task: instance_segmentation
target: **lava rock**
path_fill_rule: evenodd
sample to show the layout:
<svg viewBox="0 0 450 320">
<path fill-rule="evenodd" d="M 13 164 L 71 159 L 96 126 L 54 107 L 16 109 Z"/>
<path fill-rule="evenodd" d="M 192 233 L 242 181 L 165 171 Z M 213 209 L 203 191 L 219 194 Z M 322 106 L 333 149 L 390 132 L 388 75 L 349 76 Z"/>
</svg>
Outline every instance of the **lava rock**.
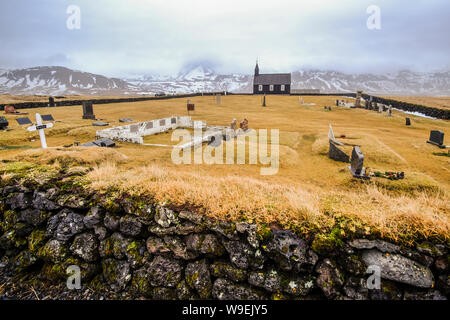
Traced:
<svg viewBox="0 0 450 320">
<path fill-rule="evenodd" d="M 277 271 L 272 269 L 264 272 L 250 272 L 249 275 L 248 282 L 252 285 L 263 288 L 268 291 L 271 292 L 279 291 L 281 288 L 281 278 Z"/>
<path fill-rule="evenodd" d="M 161 256 L 156 256 L 153 260 L 148 267 L 147 271 L 149 279 L 150 284 L 153 286 L 175 287 L 180 281 L 182 277 L 183 265 L 177 260 Z"/>
<path fill-rule="evenodd" d="M 268 251 L 270 256 L 280 265 L 281 269 L 288 271 L 294 270 L 295 271 L 304 271 L 305 268 L 312 268 L 316 263 L 319 257 L 311 250 L 309 250 L 305 240 L 298 238 L 291 230 L 276 230 L 272 232 L 272 237 L 267 245 L 265 250 Z"/>
<path fill-rule="evenodd" d="M 109 213 L 106 213 L 105 217 L 103 222 L 106 228 L 111 231 L 116 231 L 119 229 L 120 221 L 120 217 L 117 216 Z"/>
<path fill-rule="evenodd" d="M 33 195 L 33 197 L 32 204 L 35 209 L 53 211 L 58 210 L 61 208 L 57 204 L 52 201 L 48 199 L 46 193 L 40 192 L 36 190 Z"/>
<path fill-rule="evenodd" d="M 82 232 L 85 228 L 83 221 L 83 216 L 72 212 L 69 212 L 66 217 L 64 217 L 58 225 L 56 232 L 56 239 L 60 241 L 67 241 L 77 234 Z"/>
<path fill-rule="evenodd" d="M 229 241 L 224 243 L 225 249 L 229 254 L 231 262 L 238 268 L 247 269 L 251 267 L 255 269 L 263 269 L 265 259 L 260 250 L 256 250 L 251 247 L 248 243 L 240 241 Z"/>
<path fill-rule="evenodd" d="M 205 260 L 201 260 L 188 264 L 185 270 L 185 279 L 187 284 L 193 289 L 195 289 L 201 299 L 208 299 L 211 297 L 212 285 L 209 269 L 209 267 Z"/>
<path fill-rule="evenodd" d="M 210 265 L 210 271 L 213 276 L 217 278 L 226 278 L 235 282 L 242 282 L 246 280 L 247 280 L 247 272 L 246 270 L 237 268 L 227 262 L 217 261 L 216 262 Z"/>
<path fill-rule="evenodd" d="M 192 234 L 186 237 L 186 242 L 187 248 L 193 251 L 197 251 L 204 254 L 216 256 L 220 256 L 224 254 L 225 250 L 223 246 L 220 242 L 215 235 L 209 234 Z"/>
<path fill-rule="evenodd" d="M 239 285 L 225 279 L 219 278 L 214 282 L 213 287 L 212 293 L 213 297 L 219 300 L 262 300 L 266 298 L 262 292 L 245 285 Z"/>
<path fill-rule="evenodd" d="M 64 242 L 53 239 L 53 240 L 48 241 L 38 252 L 38 257 L 46 261 L 50 261 L 56 264 L 56 263 L 60 263 L 64 261 L 67 257 L 68 256 L 68 252 L 67 248 L 64 243 Z"/>
<path fill-rule="evenodd" d="M 143 226 L 138 217 L 132 215 L 128 215 L 123 217 L 120 219 L 120 231 L 125 234 L 129 236 L 137 236 L 141 234 L 143 229 Z"/>
<path fill-rule="evenodd" d="M 400 247 L 396 245 L 380 240 L 355 239 L 355 240 L 349 242 L 349 245 L 354 248 L 359 249 L 371 249 L 376 248 L 380 251 L 383 252 L 392 253 L 396 253 L 400 251 Z"/>
<path fill-rule="evenodd" d="M 311 275 L 298 275 L 294 277 L 290 277 L 283 279 L 281 283 L 283 292 L 287 293 L 296 297 L 303 296 L 307 296 L 315 287 L 315 282 L 316 278 Z"/>
<path fill-rule="evenodd" d="M 172 210 L 168 208 L 161 206 L 157 206 L 156 211 L 155 217 L 155 222 L 159 225 L 164 228 L 168 228 L 170 225 L 174 224 L 178 224 L 179 222 L 177 214 Z"/>
<path fill-rule="evenodd" d="M 120 261 L 113 259 L 107 259 L 102 261 L 103 276 L 106 281 L 115 292 L 119 292 L 124 290 L 130 281 L 132 277 L 130 264 L 125 261 Z"/>
<path fill-rule="evenodd" d="M 89 262 L 95 262 L 99 258 L 98 247 L 98 241 L 95 235 L 91 233 L 84 233 L 76 236 L 70 248 L 71 252 L 84 260 L 84 261 Z"/>
<path fill-rule="evenodd" d="M 83 218 L 83 222 L 86 228 L 88 229 L 92 229 L 96 226 L 97 226 L 102 222 L 104 218 L 103 215 L 103 211 L 100 207 L 96 206 L 90 209 L 87 215 Z"/>
<path fill-rule="evenodd" d="M 430 269 L 414 261 L 397 254 L 393 254 L 383 253 L 377 250 L 373 249 L 369 250 L 363 251 L 362 258 L 367 266 L 376 265 L 381 268 L 381 276 L 383 279 L 387 279 L 423 288 L 431 288 L 434 284 L 434 279 Z"/>
<path fill-rule="evenodd" d="M 198 224 L 202 223 L 203 219 L 203 216 L 197 213 L 189 211 L 184 210 L 179 213 L 179 218 L 183 219 L 188 220 L 196 224 Z"/>
<path fill-rule="evenodd" d="M 316 281 L 317 285 L 323 292 L 325 296 L 329 299 L 335 298 L 340 294 L 340 290 L 344 284 L 344 277 L 340 270 L 337 267 L 335 263 L 328 259 L 325 259 L 316 266 L 316 271 L 319 275 Z"/>
</svg>

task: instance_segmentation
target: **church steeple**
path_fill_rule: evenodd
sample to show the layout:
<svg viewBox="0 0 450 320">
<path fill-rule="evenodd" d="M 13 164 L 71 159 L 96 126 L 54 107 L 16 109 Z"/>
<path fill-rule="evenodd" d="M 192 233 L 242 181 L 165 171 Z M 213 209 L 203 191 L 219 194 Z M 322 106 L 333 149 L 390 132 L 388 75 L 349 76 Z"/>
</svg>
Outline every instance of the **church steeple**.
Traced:
<svg viewBox="0 0 450 320">
<path fill-rule="evenodd" d="M 253 75 L 258 76 L 259 75 L 259 71 L 258 60 L 256 62 L 255 70 L 255 74 Z"/>
</svg>

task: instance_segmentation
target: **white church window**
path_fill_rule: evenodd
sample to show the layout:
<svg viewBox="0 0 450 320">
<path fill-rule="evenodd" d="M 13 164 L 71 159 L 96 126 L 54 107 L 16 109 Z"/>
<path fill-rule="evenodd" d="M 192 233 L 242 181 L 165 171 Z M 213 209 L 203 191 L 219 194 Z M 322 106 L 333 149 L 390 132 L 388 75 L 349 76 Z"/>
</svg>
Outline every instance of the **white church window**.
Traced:
<svg viewBox="0 0 450 320">
<path fill-rule="evenodd" d="M 281 91 L 285 91 L 285 85 L 281 85 Z"/>
<path fill-rule="evenodd" d="M 274 85 L 270 85 L 270 86 L 269 90 L 272 91 L 274 91 Z"/>
<path fill-rule="evenodd" d="M 257 90 L 262 91 L 263 91 L 263 85 L 259 85 L 259 89 Z"/>
</svg>

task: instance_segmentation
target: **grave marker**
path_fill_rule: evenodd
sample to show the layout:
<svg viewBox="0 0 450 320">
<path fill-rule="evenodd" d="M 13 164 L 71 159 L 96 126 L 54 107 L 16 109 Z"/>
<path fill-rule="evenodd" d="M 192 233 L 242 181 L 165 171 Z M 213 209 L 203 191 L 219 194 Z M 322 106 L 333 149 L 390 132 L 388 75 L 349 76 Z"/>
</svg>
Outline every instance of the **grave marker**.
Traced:
<svg viewBox="0 0 450 320">
<path fill-rule="evenodd" d="M 33 125 L 27 128 L 27 131 L 31 131 L 30 132 L 38 130 L 39 134 L 42 148 L 45 149 L 47 148 L 47 145 L 45 136 L 44 129 L 53 127 L 53 125 L 52 123 L 44 124 L 42 123 L 42 119 L 39 113 L 36 113 L 36 125 Z"/>
<path fill-rule="evenodd" d="M 355 107 L 358 107 L 359 108 L 361 104 L 361 99 L 362 91 L 357 91 L 356 96 Z"/>
<path fill-rule="evenodd" d="M 0 128 L 1 130 L 5 130 L 8 127 L 9 123 L 7 119 L 5 117 L 1 116 L 0 117 Z"/>
<path fill-rule="evenodd" d="M 235 117 L 231 123 L 231 126 L 230 126 L 232 130 L 236 130 L 237 121 Z"/>
<path fill-rule="evenodd" d="M 328 132 L 329 141 L 335 143 L 333 144 L 342 145 L 340 146 L 344 145 L 344 144 L 336 140 L 331 124 L 329 124 L 329 134 Z"/>
<path fill-rule="evenodd" d="M 23 117 L 25 118 L 17 118 L 16 120 L 20 126 L 21 125 L 32 124 L 31 120 L 27 117 Z"/>
<path fill-rule="evenodd" d="M 406 119 L 405 117 L 405 124 L 406 126 L 410 126 L 411 124 L 411 119 L 407 117 Z"/>
<path fill-rule="evenodd" d="M 369 179 L 369 175 L 366 175 L 366 171 L 364 167 L 363 166 L 364 160 L 364 156 L 362 152 L 361 151 L 359 146 L 354 146 L 352 152 L 351 162 L 351 166 L 349 166 L 349 168 L 353 176 L 353 177 L 363 179 Z"/>
<path fill-rule="evenodd" d="M 51 107 L 55 107 L 56 105 L 55 106 L 55 101 L 53 97 L 49 97 L 49 102 L 48 106 Z"/>
<path fill-rule="evenodd" d="M 265 95 L 263 96 L 262 105 L 264 107 L 266 107 L 266 96 Z"/>
<path fill-rule="evenodd" d="M 48 115 L 42 115 L 42 120 L 45 121 L 55 121 L 52 115 L 50 114 Z"/>
<path fill-rule="evenodd" d="M 345 152 L 340 149 L 330 140 L 329 143 L 329 151 L 328 155 L 330 159 L 334 159 L 333 160 L 342 162 L 349 163 L 349 157 Z"/>
<path fill-rule="evenodd" d="M 389 105 L 388 110 L 387 116 L 391 117 L 392 115 L 392 105 Z"/>
<path fill-rule="evenodd" d="M 83 119 L 87 119 L 96 120 L 96 118 L 93 112 L 93 107 L 92 102 L 88 101 L 86 101 L 82 103 L 83 109 Z"/>
<path fill-rule="evenodd" d="M 435 145 L 441 148 L 446 148 L 446 146 L 444 144 L 444 134 L 442 131 L 438 130 L 432 130 L 430 133 L 430 137 L 428 141 L 426 142 Z"/>
</svg>

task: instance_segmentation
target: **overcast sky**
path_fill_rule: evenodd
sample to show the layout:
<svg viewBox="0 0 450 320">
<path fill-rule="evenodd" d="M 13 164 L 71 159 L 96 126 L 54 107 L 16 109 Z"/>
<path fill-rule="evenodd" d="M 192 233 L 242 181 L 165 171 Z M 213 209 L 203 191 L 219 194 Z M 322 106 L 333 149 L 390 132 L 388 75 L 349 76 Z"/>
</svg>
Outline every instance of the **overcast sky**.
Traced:
<svg viewBox="0 0 450 320">
<path fill-rule="evenodd" d="M 347 72 L 391 72 L 401 69 L 420 71 L 450 70 L 450 0 L 291 0 L 256 0 L 94 0 L 0 0 L 0 68 L 16 68 L 47 65 L 57 65 L 110 76 L 125 76 L 131 74 L 176 74 L 183 68 L 200 63 L 211 66 L 220 73 L 252 73 L 257 57 L 262 72 L 287 72 L 308 68 L 329 69 Z M 75 4 L 81 9 L 81 29 L 67 29 L 67 7 Z M 366 11 L 370 5 L 377 5 L 381 11 L 381 30 L 368 30 L 366 22 L 370 15 Z"/>
</svg>

